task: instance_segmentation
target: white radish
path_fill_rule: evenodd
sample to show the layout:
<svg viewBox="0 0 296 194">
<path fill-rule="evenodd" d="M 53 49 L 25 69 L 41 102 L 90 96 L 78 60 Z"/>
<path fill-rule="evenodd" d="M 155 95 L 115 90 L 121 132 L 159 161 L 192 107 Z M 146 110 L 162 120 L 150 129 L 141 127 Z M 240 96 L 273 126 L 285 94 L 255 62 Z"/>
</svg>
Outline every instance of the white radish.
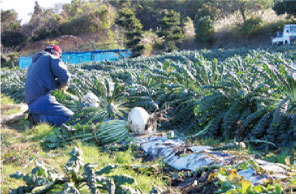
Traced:
<svg viewBox="0 0 296 194">
<path fill-rule="evenodd" d="M 88 108 L 91 107 L 97 107 L 99 106 L 99 102 L 100 102 L 97 96 L 91 92 L 88 92 L 87 94 L 82 97 L 82 101 L 84 105 L 84 107 Z"/>
<path fill-rule="evenodd" d="M 148 119 L 149 121 L 150 116 L 147 111 L 143 108 L 139 107 L 136 107 L 130 110 L 128 117 L 128 126 L 131 130 L 131 131 L 137 135 L 139 135 L 150 134 L 152 130 L 153 127 L 151 126 L 147 127 L 147 129 L 145 130 Z"/>
<path fill-rule="evenodd" d="M 156 131 L 157 129 L 157 121 L 167 120 L 169 119 L 164 118 L 163 115 L 166 111 L 167 109 L 163 110 L 165 111 L 155 112 L 150 115 L 144 108 L 140 107 L 135 107 L 130 110 L 128 117 L 128 126 L 134 134 L 139 135 L 145 135 L 150 134 Z"/>
</svg>

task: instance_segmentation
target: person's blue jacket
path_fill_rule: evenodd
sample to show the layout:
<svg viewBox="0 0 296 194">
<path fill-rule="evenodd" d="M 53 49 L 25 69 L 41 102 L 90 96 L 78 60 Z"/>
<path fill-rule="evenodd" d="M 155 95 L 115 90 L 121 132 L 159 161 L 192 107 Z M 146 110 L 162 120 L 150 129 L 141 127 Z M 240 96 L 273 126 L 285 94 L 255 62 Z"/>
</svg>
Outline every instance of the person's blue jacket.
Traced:
<svg viewBox="0 0 296 194">
<path fill-rule="evenodd" d="M 32 59 L 32 63 L 29 68 L 27 74 L 25 85 L 25 103 L 30 104 L 40 97 L 49 93 L 49 91 L 57 89 L 67 85 L 70 79 L 70 74 L 67 69 L 66 65 L 59 58 L 54 56 L 47 52 L 43 51 L 34 55 Z"/>
</svg>

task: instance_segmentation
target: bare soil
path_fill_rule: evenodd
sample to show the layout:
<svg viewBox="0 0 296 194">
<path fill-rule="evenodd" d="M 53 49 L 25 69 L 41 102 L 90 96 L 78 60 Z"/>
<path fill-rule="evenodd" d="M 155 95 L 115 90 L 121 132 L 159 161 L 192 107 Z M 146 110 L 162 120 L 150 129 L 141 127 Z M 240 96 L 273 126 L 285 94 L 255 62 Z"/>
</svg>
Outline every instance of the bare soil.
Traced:
<svg viewBox="0 0 296 194">
<path fill-rule="evenodd" d="M 63 35 L 58 37 L 46 39 L 30 43 L 20 51 L 21 55 L 30 55 L 44 49 L 48 41 L 57 41 L 60 47 L 63 51 L 78 51 L 83 47 L 87 46 L 91 43 L 99 43 L 104 41 L 109 38 L 108 37 L 108 31 L 106 30 L 100 30 L 100 31 L 93 33 L 87 33 L 80 35 L 76 36 L 72 35 Z"/>
</svg>

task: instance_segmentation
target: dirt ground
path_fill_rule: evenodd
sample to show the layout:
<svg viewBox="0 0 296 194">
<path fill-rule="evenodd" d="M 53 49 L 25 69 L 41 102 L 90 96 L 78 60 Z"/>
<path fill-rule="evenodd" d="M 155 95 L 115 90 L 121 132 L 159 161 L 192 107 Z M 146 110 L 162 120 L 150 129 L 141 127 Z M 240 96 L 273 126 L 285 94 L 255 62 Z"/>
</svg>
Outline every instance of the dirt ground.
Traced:
<svg viewBox="0 0 296 194">
<path fill-rule="evenodd" d="M 107 30 L 101 30 L 101 31 L 94 33 L 86 33 L 78 36 L 70 35 L 63 35 L 58 37 L 46 39 L 34 42 L 29 44 L 20 51 L 21 55 L 29 55 L 35 53 L 39 51 L 46 46 L 48 41 L 57 41 L 59 45 L 64 52 L 67 51 L 80 51 L 80 48 L 84 47 L 92 42 L 101 42 L 107 39 L 108 39 L 108 34 Z"/>
</svg>

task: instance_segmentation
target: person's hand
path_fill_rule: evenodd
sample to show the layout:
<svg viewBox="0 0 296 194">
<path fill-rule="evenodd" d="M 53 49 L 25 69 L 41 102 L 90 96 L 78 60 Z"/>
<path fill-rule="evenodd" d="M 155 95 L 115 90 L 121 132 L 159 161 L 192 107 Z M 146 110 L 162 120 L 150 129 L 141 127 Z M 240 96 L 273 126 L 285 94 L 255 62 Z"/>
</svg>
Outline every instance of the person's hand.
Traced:
<svg viewBox="0 0 296 194">
<path fill-rule="evenodd" d="M 64 86 L 59 89 L 62 90 L 64 92 L 66 92 L 68 90 L 68 86 Z"/>
</svg>

